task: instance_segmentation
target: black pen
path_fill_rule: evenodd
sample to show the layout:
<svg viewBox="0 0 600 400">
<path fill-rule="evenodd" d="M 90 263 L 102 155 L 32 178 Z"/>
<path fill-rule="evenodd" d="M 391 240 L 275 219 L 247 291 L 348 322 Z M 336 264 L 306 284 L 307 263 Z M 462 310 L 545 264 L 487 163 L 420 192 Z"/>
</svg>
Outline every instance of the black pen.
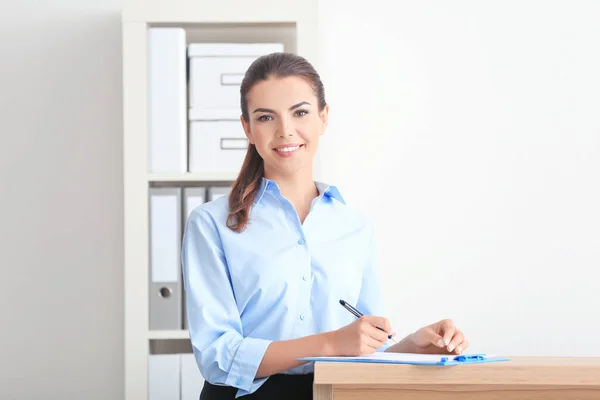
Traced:
<svg viewBox="0 0 600 400">
<path fill-rule="evenodd" d="M 358 318 L 362 318 L 363 314 L 355 308 L 343 300 L 340 299 L 339 302 L 341 305 Z M 396 343 L 399 343 L 394 339 L 393 339 L 392 335 L 388 335 L 388 339 L 390 339 Z M 384 331 L 381 327 L 375 327 L 378 329 L 382 331 Z"/>
</svg>

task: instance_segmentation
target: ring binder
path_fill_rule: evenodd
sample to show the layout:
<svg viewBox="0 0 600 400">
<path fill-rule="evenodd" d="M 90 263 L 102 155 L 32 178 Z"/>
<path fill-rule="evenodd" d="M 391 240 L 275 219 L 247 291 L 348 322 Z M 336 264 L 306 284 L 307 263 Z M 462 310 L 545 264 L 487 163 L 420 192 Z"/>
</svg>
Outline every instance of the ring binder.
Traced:
<svg viewBox="0 0 600 400">
<path fill-rule="evenodd" d="M 149 219 L 150 223 L 149 242 L 149 280 L 148 284 L 149 306 L 149 330 L 173 330 L 182 329 L 182 293 L 183 289 L 180 268 L 180 251 L 182 231 L 181 204 L 181 188 L 161 187 L 151 187 L 149 191 Z"/>
</svg>

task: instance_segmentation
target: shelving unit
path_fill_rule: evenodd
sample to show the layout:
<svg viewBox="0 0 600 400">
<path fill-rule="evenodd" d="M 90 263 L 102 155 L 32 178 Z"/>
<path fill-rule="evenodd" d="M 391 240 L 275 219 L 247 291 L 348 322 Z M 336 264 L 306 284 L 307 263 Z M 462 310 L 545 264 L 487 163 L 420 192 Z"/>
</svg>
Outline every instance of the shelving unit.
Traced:
<svg viewBox="0 0 600 400">
<path fill-rule="evenodd" d="M 300 4 L 282 0 L 221 0 L 217 1 L 197 0 L 125 0 L 122 18 L 123 58 L 124 179 L 125 258 L 124 262 L 125 298 L 125 400 L 148 400 L 148 359 L 152 342 L 179 342 L 189 339 L 188 330 L 149 331 L 149 203 L 148 198 L 149 188 L 156 185 L 173 184 L 184 185 L 229 184 L 235 179 L 235 174 L 181 173 L 154 174 L 148 171 L 149 140 L 148 75 L 148 29 L 152 27 L 180 27 L 185 29 L 187 42 L 228 42 L 247 43 L 276 41 L 284 44 L 285 50 L 303 55 L 319 70 L 318 49 L 317 0 L 309 0 Z"/>
<path fill-rule="evenodd" d="M 150 173 L 147 177 L 148 182 L 231 182 L 236 179 L 236 175 L 228 173 L 185 173 L 181 174 L 175 173 L 164 174 L 154 173 Z"/>
<path fill-rule="evenodd" d="M 181 339 L 189 339 L 189 332 L 186 330 L 156 330 L 152 331 L 148 331 L 148 340 L 167 340 L 174 339 L 172 340 Z"/>
</svg>

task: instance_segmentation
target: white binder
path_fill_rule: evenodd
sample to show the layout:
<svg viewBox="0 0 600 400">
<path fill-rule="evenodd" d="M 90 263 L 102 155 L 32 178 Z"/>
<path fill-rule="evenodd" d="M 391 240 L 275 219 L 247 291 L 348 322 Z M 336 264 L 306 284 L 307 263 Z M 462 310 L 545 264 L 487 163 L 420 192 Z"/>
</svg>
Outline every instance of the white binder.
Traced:
<svg viewBox="0 0 600 400">
<path fill-rule="evenodd" d="M 206 187 L 188 187 L 183 189 L 184 205 L 184 216 L 186 222 L 189 217 L 190 213 L 198 206 L 206 202 Z M 182 307 L 183 329 L 188 329 L 188 325 L 186 303 L 186 294 L 184 290 L 182 292 Z M 183 290 L 184 288 L 182 284 L 182 286 Z"/>
<path fill-rule="evenodd" d="M 182 277 L 180 265 L 182 232 L 181 219 L 181 188 L 156 188 L 149 188 L 150 200 L 150 271 L 149 290 L 149 330 L 173 330 L 182 329 Z"/>
<path fill-rule="evenodd" d="M 193 353 L 186 354 L 181 354 L 181 400 L 198 400 L 204 384 L 204 380 L 199 370 Z"/>
<path fill-rule="evenodd" d="M 180 382 L 181 370 L 181 354 L 155 354 L 148 357 L 148 400 L 179 400 L 181 388 Z"/>
<path fill-rule="evenodd" d="M 185 30 L 181 28 L 150 28 L 148 33 L 149 53 L 148 77 L 149 81 L 149 150 L 149 166 L 150 172 L 187 172 L 187 61 L 186 38 Z"/>
<path fill-rule="evenodd" d="M 229 195 L 230 191 L 231 191 L 231 187 L 210 187 L 208 191 L 208 195 L 209 201 L 212 201 L 217 199 L 223 196 Z"/>
<path fill-rule="evenodd" d="M 186 220 L 188 219 L 190 214 L 193 210 L 195 208 L 206 202 L 206 187 L 188 187 L 184 189 L 184 215 Z"/>
</svg>

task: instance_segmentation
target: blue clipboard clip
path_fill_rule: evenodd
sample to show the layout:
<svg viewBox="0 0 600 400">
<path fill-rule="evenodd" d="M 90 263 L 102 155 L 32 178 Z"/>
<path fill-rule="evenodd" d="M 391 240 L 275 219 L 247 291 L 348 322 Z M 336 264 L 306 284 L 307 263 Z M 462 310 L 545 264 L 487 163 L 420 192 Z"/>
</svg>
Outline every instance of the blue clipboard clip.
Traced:
<svg viewBox="0 0 600 400">
<path fill-rule="evenodd" d="M 482 355 L 478 354 L 474 354 L 472 355 L 460 355 L 453 357 L 453 360 L 459 362 L 468 362 L 480 360 L 484 360 L 486 358 Z M 448 361 L 448 357 L 442 357 L 440 362 L 446 362 Z"/>
<path fill-rule="evenodd" d="M 486 355 L 480 354 L 468 354 L 464 355 L 459 355 L 452 357 L 441 357 L 439 365 L 451 365 L 462 364 L 481 363 L 501 361 L 507 361 L 510 359 L 506 357 L 486 357 Z"/>
</svg>

